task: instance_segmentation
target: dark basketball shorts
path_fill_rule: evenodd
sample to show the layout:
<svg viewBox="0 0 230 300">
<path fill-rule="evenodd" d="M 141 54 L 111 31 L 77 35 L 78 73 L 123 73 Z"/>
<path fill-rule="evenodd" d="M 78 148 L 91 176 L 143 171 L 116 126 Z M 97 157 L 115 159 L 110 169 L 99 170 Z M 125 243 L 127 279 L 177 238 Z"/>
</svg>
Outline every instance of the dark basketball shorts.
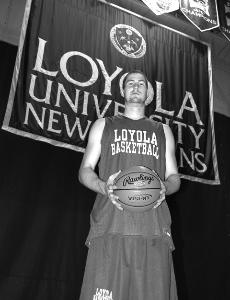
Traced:
<svg viewBox="0 0 230 300">
<path fill-rule="evenodd" d="M 81 293 L 80 300 L 176 300 L 177 296 L 176 285 L 173 266 L 171 250 L 168 243 L 162 238 L 149 239 L 139 236 L 130 236 L 109 235 L 93 239 L 90 243 Z"/>
</svg>

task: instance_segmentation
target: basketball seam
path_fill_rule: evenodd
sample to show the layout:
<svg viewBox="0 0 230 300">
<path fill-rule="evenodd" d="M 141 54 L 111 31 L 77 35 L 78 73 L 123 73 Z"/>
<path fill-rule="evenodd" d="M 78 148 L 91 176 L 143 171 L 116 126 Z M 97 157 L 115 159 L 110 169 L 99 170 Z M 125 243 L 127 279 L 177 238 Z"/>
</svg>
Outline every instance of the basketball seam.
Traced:
<svg viewBox="0 0 230 300">
<path fill-rule="evenodd" d="M 157 189 L 157 190 L 161 188 L 156 188 L 150 187 L 152 188 L 140 188 L 142 187 L 135 188 L 131 187 L 133 188 L 122 188 L 114 189 L 114 191 L 122 191 L 127 190 L 140 191 L 140 190 L 143 191 L 144 190 Z"/>
<path fill-rule="evenodd" d="M 137 208 L 145 207 L 149 206 L 154 205 L 154 203 L 158 200 L 155 200 L 155 201 L 148 204 L 142 205 L 136 205 L 132 203 L 133 204 L 129 204 L 124 202 L 119 199 L 119 203 L 120 201 L 123 205 L 128 206 L 129 206 Z"/>
</svg>

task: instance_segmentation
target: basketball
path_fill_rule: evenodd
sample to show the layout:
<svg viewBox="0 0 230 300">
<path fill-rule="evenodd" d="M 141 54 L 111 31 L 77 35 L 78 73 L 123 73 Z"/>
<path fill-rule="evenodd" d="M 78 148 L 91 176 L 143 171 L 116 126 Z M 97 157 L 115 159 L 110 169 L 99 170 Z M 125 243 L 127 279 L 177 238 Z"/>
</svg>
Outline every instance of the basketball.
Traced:
<svg viewBox="0 0 230 300">
<path fill-rule="evenodd" d="M 129 169 L 121 171 L 115 179 L 114 184 L 116 185 L 116 189 L 114 189 L 114 194 L 120 198 L 116 201 L 119 202 L 124 209 L 131 211 L 138 212 L 142 212 L 151 209 L 156 201 L 160 196 L 161 185 L 159 177 L 150 169 L 146 167 L 142 166 L 134 166 Z"/>
</svg>

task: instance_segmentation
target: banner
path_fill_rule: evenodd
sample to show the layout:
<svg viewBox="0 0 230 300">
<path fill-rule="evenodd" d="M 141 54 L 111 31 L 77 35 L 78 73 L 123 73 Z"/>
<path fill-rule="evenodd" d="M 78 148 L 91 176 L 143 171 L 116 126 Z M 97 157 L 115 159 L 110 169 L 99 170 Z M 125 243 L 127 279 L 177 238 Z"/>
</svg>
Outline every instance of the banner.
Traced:
<svg viewBox="0 0 230 300">
<path fill-rule="evenodd" d="M 185 178 L 214 185 L 219 183 L 215 144 L 212 103 L 212 86 L 210 52 L 208 45 L 142 19 L 107 4 L 92 0 L 35 0 L 27 2 L 23 26 L 13 80 L 6 113 L 2 128 L 13 133 L 77 151 L 84 152 L 90 127 L 97 118 L 124 113 L 124 100 L 121 87 L 126 73 L 133 69 L 139 69 L 145 72 L 149 81 L 149 94 L 146 115 L 150 118 L 168 124 L 172 128 L 176 143 L 176 154 L 180 174 Z"/>
<path fill-rule="evenodd" d="M 230 0 L 223 0 L 218 2 L 218 7 L 220 22 L 220 29 L 224 36 L 230 41 Z"/>
<path fill-rule="evenodd" d="M 162 14 L 171 12 L 179 9 L 179 0 L 158 0 L 154 1 L 150 0 L 142 0 L 156 15 L 160 15 Z"/>
<path fill-rule="evenodd" d="M 219 26 L 219 22 L 218 15 L 216 0 L 180 0 L 180 9 L 181 11 L 189 21 L 195 25 L 200 31 L 205 31 L 210 30 Z"/>
</svg>

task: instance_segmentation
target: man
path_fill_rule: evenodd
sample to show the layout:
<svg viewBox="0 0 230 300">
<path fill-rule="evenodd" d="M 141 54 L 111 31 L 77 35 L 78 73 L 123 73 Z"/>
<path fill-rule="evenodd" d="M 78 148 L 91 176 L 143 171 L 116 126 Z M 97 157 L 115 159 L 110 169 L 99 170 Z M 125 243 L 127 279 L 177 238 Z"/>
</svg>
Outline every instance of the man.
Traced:
<svg viewBox="0 0 230 300">
<path fill-rule="evenodd" d="M 93 125 L 89 135 L 88 143 L 79 172 L 79 180 L 88 188 L 98 193 L 91 215 L 91 226 L 87 241 L 89 248 L 88 255 L 80 300 L 97 300 L 101 299 L 126 300 L 177 300 L 176 286 L 171 253 L 173 246 L 170 230 L 171 218 L 164 196 L 176 192 L 180 186 L 180 178 L 178 174 L 175 156 L 175 148 L 173 135 L 169 127 L 145 117 L 145 104 L 148 94 L 148 82 L 144 74 L 140 71 L 134 71 L 127 74 L 124 81 L 124 88 L 125 108 L 124 115 L 98 119 Z M 153 209 L 143 212 L 130 212 L 122 208 L 113 192 L 115 187 L 113 183 L 120 170 L 124 170 L 136 165 L 142 165 L 150 168 L 157 172 L 162 181 L 161 195 Z M 99 176 L 94 171 L 99 159 Z M 158 151 L 146 151 L 147 148 Z"/>
</svg>

